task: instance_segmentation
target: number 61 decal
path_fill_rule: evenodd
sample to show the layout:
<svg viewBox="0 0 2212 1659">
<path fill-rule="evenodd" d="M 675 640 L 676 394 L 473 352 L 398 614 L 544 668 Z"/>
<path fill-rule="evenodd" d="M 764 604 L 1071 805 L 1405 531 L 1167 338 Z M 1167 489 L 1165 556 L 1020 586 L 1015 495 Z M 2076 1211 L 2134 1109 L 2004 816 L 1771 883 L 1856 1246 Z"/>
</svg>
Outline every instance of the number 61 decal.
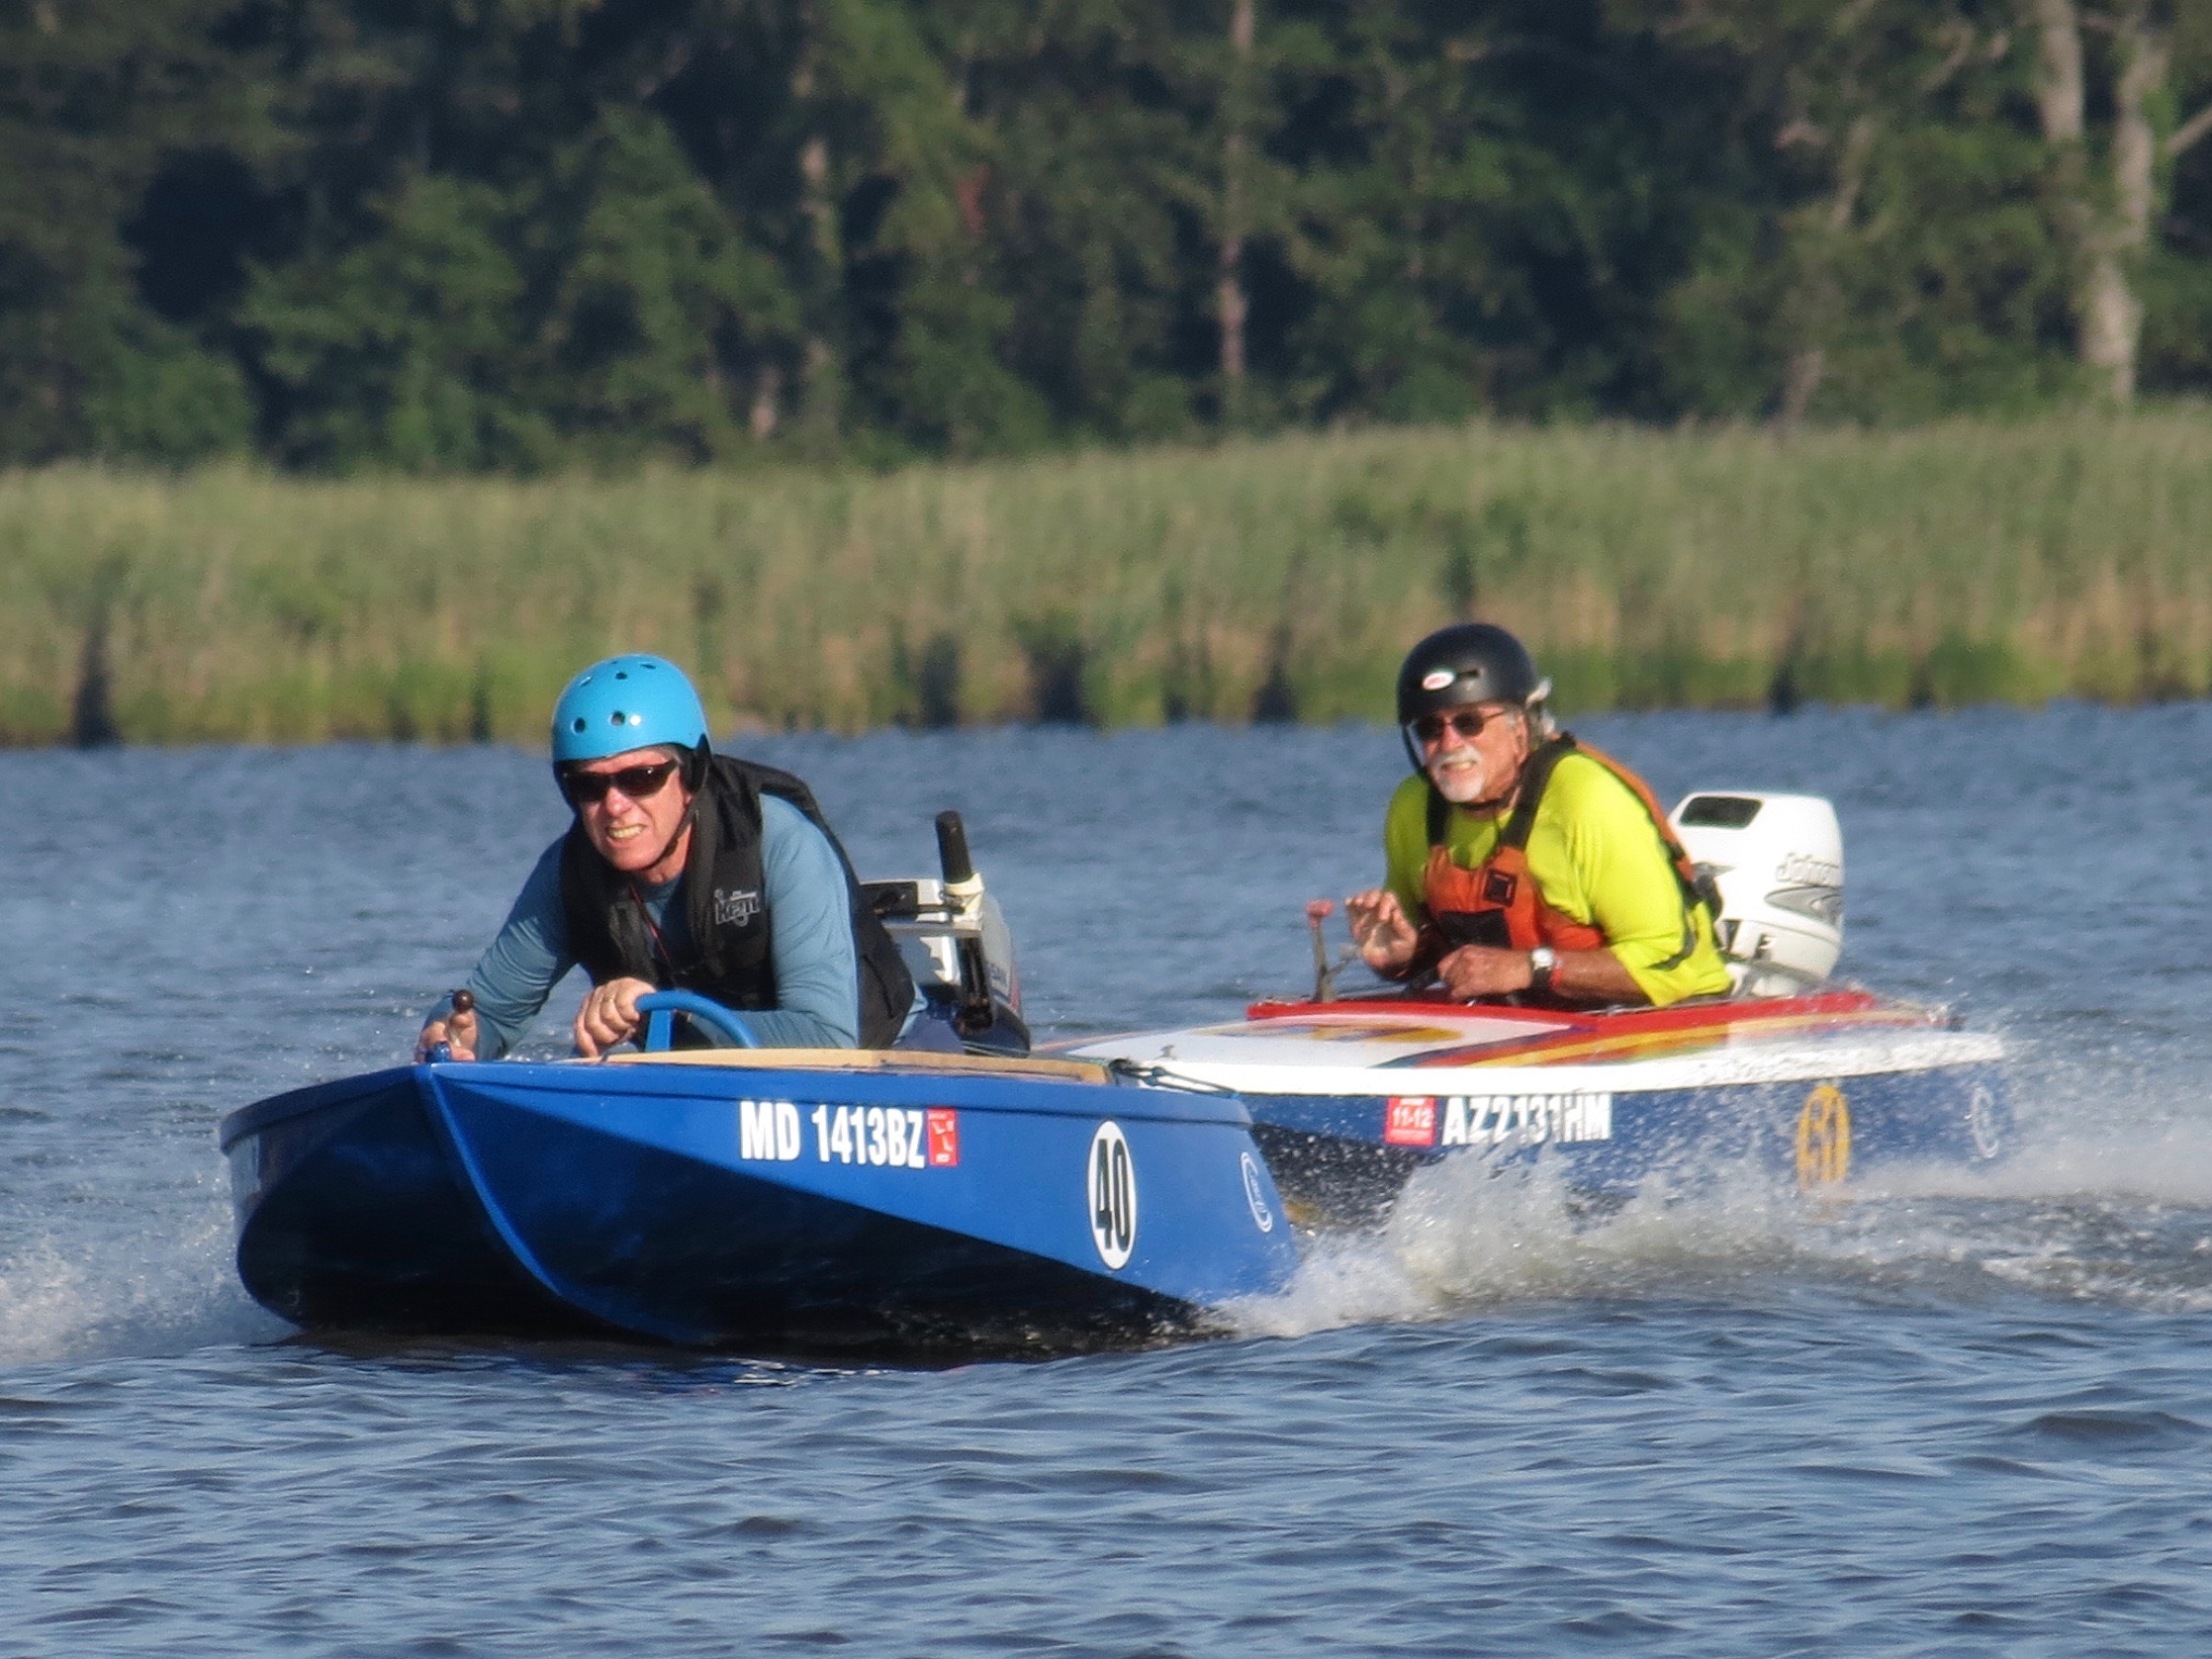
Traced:
<svg viewBox="0 0 2212 1659">
<path fill-rule="evenodd" d="M 1107 1121 L 1100 1124 L 1090 1148 L 1087 1169 L 1088 1208 L 1093 1242 L 1103 1262 L 1111 1269 L 1123 1268 L 1131 1258 L 1138 1226 L 1138 1196 L 1134 1164 L 1126 1138 L 1115 1122 Z"/>
</svg>

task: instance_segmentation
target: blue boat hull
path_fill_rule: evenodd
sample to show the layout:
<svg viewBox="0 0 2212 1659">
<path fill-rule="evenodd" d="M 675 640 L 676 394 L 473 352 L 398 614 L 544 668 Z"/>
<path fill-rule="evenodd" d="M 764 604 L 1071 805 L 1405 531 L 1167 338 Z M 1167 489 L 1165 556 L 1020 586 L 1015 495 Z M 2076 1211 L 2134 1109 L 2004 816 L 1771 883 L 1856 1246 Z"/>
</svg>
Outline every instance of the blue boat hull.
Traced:
<svg viewBox="0 0 2212 1659">
<path fill-rule="evenodd" d="M 1098 1083 L 960 1071 L 819 1071 L 740 1064 L 502 1064 L 415 1065 L 283 1095 L 236 1113 L 224 1126 L 239 1218 L 238 1270 L 255 1299 L 300 1326 L 446 1332 L 617 1333 L 693 1345 L 779 1344 L 814 1348 L 1061 1348 L 1191 1329 L 1219 1302 L 1281 1288 L 1295 1267 L 1295 1247 L 1238 1103 Z"/>
</svg>

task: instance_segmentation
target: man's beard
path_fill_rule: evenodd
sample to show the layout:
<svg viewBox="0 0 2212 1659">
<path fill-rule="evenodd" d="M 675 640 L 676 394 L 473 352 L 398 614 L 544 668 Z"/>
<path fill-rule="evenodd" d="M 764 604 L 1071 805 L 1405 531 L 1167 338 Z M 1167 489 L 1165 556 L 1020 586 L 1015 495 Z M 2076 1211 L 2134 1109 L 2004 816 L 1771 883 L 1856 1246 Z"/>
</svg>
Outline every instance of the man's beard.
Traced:
<svg viewBox="0 0 2212 1659">
<path fill-rule="evenodd" d="M 1457 805 L 1476 805 L 1485 799 L 1489 782 L 1488 769 L 1480 760 L 1470 759 L 1465 764 L 1449 768 L 1431 764 L 1429 771 L 1430 781 L 1447 801 Z"/>
</svg>

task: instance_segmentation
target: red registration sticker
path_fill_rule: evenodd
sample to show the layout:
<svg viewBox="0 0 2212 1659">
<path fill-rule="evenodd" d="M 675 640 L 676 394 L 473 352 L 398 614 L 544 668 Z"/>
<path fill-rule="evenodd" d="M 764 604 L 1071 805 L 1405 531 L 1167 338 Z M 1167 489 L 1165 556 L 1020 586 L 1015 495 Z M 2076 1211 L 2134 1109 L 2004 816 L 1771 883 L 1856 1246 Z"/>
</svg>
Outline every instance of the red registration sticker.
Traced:
<svg viewBox="0 0 2212 1659">
<path fill-rule="evenodd" d="M 1383 1139 L 1388 1145 L 1426 1148 L 1435 1146 L 1437 1133 L 1437 1103 L 1434 1097 L 1391 1097 L 1387 1103 Z"/>
<path fill-rule="evenodd" d="M 958 1166 L 960 1159 L 958 1110 L 932 1107 L 926 1114 L 928 1160 L 931 1166 Z"/>
</svg>

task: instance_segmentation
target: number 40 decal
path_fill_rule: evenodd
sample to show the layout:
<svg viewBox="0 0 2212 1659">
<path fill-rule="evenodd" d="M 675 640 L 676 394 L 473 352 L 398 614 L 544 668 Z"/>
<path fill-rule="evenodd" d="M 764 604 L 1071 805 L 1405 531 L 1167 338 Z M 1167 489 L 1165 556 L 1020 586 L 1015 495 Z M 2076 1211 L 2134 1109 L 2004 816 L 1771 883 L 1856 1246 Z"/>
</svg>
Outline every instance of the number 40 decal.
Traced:
<svg viewBox="0 0 2212 1659">
<path fill-rule="evenodd" d="M 1100 1124 L 1089 1150 L 1087 1185 L 1091 1232 L 1100 1257 L 1109 1268 L 1120 1269 L 1131 1259 L 1138 1226 L 1137 1182 L 1129 1146 L 1123 1133 L 1113 1121 Z"/>
</svg>

